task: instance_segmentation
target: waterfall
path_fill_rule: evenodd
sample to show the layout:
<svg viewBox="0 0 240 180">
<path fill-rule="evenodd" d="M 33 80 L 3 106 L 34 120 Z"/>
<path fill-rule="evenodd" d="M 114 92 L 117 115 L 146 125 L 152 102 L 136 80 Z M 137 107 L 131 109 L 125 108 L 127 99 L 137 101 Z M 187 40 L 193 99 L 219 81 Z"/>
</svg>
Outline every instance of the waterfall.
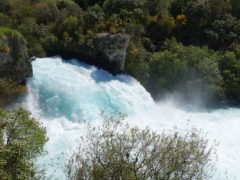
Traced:
<svg viewBox="0 0 240 180">
<path fill-rule="evenodd" d="M 64 61 L 58 57 L 53 58 L 38 58 L 32 63 L 33 67 L 33 77 L 27 81 L 28 93 L 23 101 L 23 105 L 29 109 L 34 117 L 39 119 L 47 129 L 49 140 L 46 146 L 47 154 L 38 160 L 38 165 L 46 168 L 46 173 L 54 179 L 63 179 L 64 174 L 61 168 L 64 164 L 69 154 L 74 151 L 79 143 L 79 139 L 86 131 L 84 122 L 89 121 L 96 124 L 101 123 L 101 117 L 100 112 L 103 110 L 106 114 L 111 115 L 118 113 L 126 114 L 130 124 L 138 126 L 142 128 L 148 127 L 159 132 L 165 131 L 171 133 L 175 127 L 182 133 L 189 129 L 194 128 L 200 129 L 206 133 L 206 137 L 212 142 L 215 140 L 219 142 L 218 151 L 218 156 L 219 160 L 216 165 L 216 177 L 221 180 L 227 171 L 228 178 L 233 179 L 240 175 L 240 129 L 240 109 L 234 108 L 212 110 L 210 111 L 194 111 L 184 110 L 173 101 L 168 100 L 155 103 L 148 92 L 142 87 L 140 83 L 131 76 L 123 75 L 113 76 L 105 71 L 89 65 L 80 62 L 76 60 Z"/>
</svg>

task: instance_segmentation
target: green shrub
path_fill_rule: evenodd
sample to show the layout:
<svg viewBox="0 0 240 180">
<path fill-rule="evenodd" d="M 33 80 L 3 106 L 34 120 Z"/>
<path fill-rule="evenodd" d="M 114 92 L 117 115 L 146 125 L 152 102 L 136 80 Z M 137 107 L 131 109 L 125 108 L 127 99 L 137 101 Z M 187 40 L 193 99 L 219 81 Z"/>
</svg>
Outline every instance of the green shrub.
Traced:
<svg viewBox="0 0 240 180">
<path fill-rule="evenodd" d="M 218 66 L 219 60 L 218 54 L 205 48 L 201 48 L 193 46 L 185 46 L 179 43 L 174 40 L 169 40 L 165 42 L 163 50 L 157 53 L 154 53 L 150 62 L 150 74 L 148 88 L 155 94 L 160 93 L 166 91 L 170 92 L 174 90 L 178 90 L 186 95 L 191 95 L 195 96 L 194 89 L 198 88 L 200 94 L 205 94 L 207 99 L 211 99 L 211 96 L 215 97 L 222 97 L 223 93 L 222 84 L 223 86 L 223 80 Z"/>
<path fill-rule="evenodd" d="M 34 4 L 32 8 L 34 9 L 34 15 L 36 18 L 38 23 L 41 24 L 46 24 L 51 23 L 57 20 L 58 13 L 59 13 L 57 8 L 56 3 L 46 2 L 41 2 Z"/>
<path fill-rule="evenodd" d="M 240 60 L 236 58 L 236 55 L 232 52 L 225 52 L 221 57 L 220 64 L 220 68 L 224 81 L 224 87 L 226 96 L 228 100 L 235 102 L 239 102 L 240 100 Z"/>
<path fill-rule="evenodd" d="M 102 126 L 95 127 L 89 126 L 87 135 L 82 137 L 80 146 L 77 152 L 72 155 L 66 166 L 66 174 L 68 178 L 72 180 L 91 179 L 130 179 L 134 180 L 141 179 L 210 179 L 214 162 L 212 158 L 215 147 L 208 147 L 208 141 L 201 138 L 199 132 L 195 131 L 196 130 L 189 132 L 182 136 L 175 131 L 171 136 L 164 133 L 158 134 L 148 129 L 142 130 L 136 127 L 132 127 L 120 120 L 114 118 L 109 120 L 105 120 Z"/>
<path fill-rule="evenodd" d="M 131 42 L 128 49 L 127 53 L 126 62 L 125 68 L 127 72 L 136 78 L 144 84 L 149 75 L 149 69 L 147 60 L 148 58 L 148 53 L 141 44 L 135 42 Z"/>
<path fill-rule="evenodd" d="M 208 38 L 210 46 L 216 49 L 221 49 L 225 50 L 229 48 L 233 43 L 240 43 L 240 38 L 239 40 L 240 32 L 240 20 L 236 18 L 229 14 L 225 14 L 223 18 L 217 19 L 215 19 L 211 27 L 206 31 Z"/>
<path fill-rule="evenodd" d="M 0 38 L 3 38 L 7 36 L 10 36 L 19 38 L 24 39 L 20 32 L 19 32 L 16 30 L 14 30 L 8 27 L 5 27 L 1 26 L 0 29 Z"/>
<path fill-rule="evenodd" d="M 0 107 L 2 107 L 6 105 L 16 98 L 19 95 L 26 93 L 27 90 L 26 89 L 23 85 L 19 85 L 15 84 L 15 83 L 0 79 Z"/>
<path fill-rule="evenodd" d="M 38 121 L 30 117 L 30 113 L 23 109 L 19 109 L 9 112 L 0 110 L 0 175 L 1 179 L 28 179 L 36 176 L 37 170 L 34 164 L 35 158 L 43 153 L 43 147 L 47 140 L 46 131 Z"/>
</svg>

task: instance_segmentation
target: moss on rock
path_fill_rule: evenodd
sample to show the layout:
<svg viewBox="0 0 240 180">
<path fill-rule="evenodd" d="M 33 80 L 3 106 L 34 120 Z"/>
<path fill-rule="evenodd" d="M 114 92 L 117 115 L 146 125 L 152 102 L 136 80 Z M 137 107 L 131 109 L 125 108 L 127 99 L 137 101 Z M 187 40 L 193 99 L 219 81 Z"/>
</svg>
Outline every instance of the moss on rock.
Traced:
<svg viewBox="0 0 240 180">
<path fill-rule="evenodd" d="M 31 77 L 32 73 L 32 70 L 31 61 L 28 55 L 26 44 L 26 42 L 23 37 L 18 31 L 11 29 L 7 27 L 1 27 L 0 30 L 0 79 L 4 79 L 10 81 L 12 81 L 18 84 L 23 82 L 27 77 Z"/>
</svg>

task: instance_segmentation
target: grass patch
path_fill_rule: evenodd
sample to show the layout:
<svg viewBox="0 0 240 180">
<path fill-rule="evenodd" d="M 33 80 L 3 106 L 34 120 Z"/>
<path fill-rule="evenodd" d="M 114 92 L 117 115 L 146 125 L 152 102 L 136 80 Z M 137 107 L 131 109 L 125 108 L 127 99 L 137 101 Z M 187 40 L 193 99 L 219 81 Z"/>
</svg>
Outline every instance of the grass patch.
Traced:
<svg viewBox="0 0 240 180">
<path fill-rule="evenodd" d="M 16 30 L 12 29 L 8 27 L 0 27 L 0 38 L 5 38 L 3 37 L 9 36 L 19 38 L 23 40 L 24 40 L 24 38 L 21 33 Z"/>
</svg>

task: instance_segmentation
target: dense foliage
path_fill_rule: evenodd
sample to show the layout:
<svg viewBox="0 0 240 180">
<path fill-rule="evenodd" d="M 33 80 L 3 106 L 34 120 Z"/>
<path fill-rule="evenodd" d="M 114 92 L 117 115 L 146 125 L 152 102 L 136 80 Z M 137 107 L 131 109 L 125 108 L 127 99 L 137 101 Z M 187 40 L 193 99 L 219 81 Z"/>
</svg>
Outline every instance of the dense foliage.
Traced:
<svg viewBox="0 0 240 180">
<path fill-rule="evenodd" d="M 135 127 L 130 127 L 127 123 L 114 119 L 104 121 L 102 126 L 95 127 L 89 126 L 87 135 L 82 137 L 81 143 L 78 151 L 73 154 L 66 166 L 66 174 L 68 178 L 72 180 L 91 179 L 130 179 L 134 180 L 141 179 L 210 179 L 214 163 L 213 159 L 214 147 L 209 147 L 207 141 L 201 138 L 198 132 L 190 132 L 185 135 L 180 135 L 175 131 L 171 136 L 164 133 L 159 135 L 153 132 L 148 129 L 142 130 Z"/>
<path fill-rule="evenodd" d="M 0 78 L 0 107 L 3 107 L 9 103 L 13 100 L 18 96 L 26 92 L 27 91 L 25 87 L 22 85 L 17 85 L 16 83 L 7 81 L 5 80 L 1 80 Z"/>
<path fill-rule="evenodd" d="M 113 34 L 118 33 L 126 33 L 131 35 L 131 41 L 128 49 L 126 63 L 126 72 L 134 76 L 141 81 L 142 84 L 150 90 L 153 95 L 157 95 L 165 90 L 171 90 L 179 85 L 180 78 L 184 76 L 183 83 L 183 89 L 187 86 L 199 86 L 211 96 L 218 100 L 226 100 L 240 102 L 239 79 L 239 72 L 238 70 L 240 58 L 240 12 L 239 14 L 240 4 L 238 0 L 126 0 L 0 0 L 0 25 L 10 27 L 18 30 L 22 33 L 28 44 L 28 49 L 30 56 L 44 56 L 48 54 L 57 54 L 92 55 L 96 53 L 94 44 L 98 33 L 108 32 Z M 176 42 L 168 46 L 169 40 L 175 38 Z M 6 50 L 6 46 L 0 48 Z"/>
<path fill-rule="evenodd" d="M 165 42 L 165 43 L 162 47 L 162 51 L 153 54 L 152 59 L 149 64 L 150 70 L 149 72 L 150 76 L 148 87 L 151 91 L 156 94 L 162 91 L 171 92 L 171 90 L 177 91 L 184 94 L 188 98 L 192 99 L 197 98 L 196 101 L 199 101 L 199 96 L 204 101 L 211 99 L 221 98 L 223 95 L 223 79 L 219 67 L 220 56 L 215 52 L 210 50 L 206 47 L 201 48 L 194 46 L 184 46 L 174 40 L 170 40 Z"/>
<path fill-rule="evenodd" d="M 37 170 L 34 164 L 35 158 L 43 153 L 44 149 L 43 148 L 47 140 L 46 131 L 38 121 L 30 117 L 29 112 L 23 109 L 19 109 L 11 112 L 0 110 L 0 175 L 1 179 L 26 179 L 33 178 L 37 176 Z"/>
</svg>

